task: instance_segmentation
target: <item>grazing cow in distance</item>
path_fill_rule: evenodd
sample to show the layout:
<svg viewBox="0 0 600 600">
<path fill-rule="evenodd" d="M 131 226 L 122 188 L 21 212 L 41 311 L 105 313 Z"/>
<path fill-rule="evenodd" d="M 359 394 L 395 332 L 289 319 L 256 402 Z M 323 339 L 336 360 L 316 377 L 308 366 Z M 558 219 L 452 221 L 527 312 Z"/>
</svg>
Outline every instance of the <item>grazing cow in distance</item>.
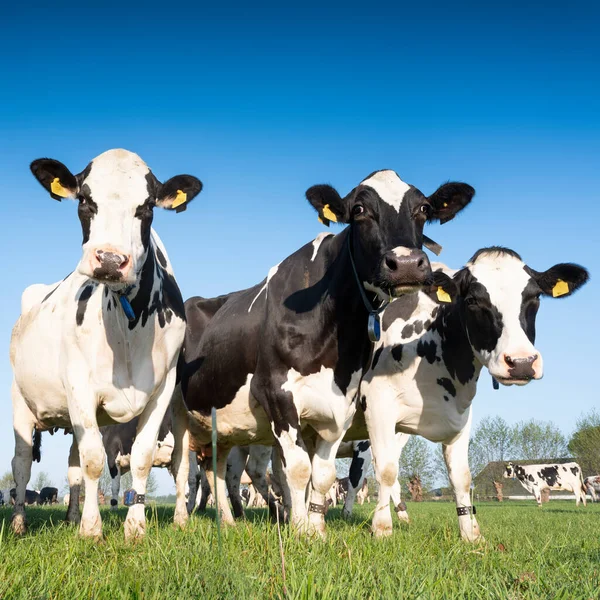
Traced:
<svg viewBox="0 0 600 600">
<path fill-rule="evenodd" d="M 24 503 L 27 505 L 33 505 L 39 503 L 39 492 L 34 490 L 27 489 L 25 492 L 25 496 Z M 17 491 L 16 487 L 10 490 L 10 501 L 12 505 L 16 505 Z"/>
<path fill-rule="evenodd" d="M 591 497 L 593 502 L 598 502 L 598 494 L 600 494 L 600 475 L 596 475 L 584 478 L 584 486 Z"/>
<path fill-rule="evenodd" d="M 15 533 L 25 532 L 25 487 L 31 472 L 33 431 L 72 427 L 74 434 L 69 460 L 70 508 L 79 501 L 78 492 L 83 477 L 86 492 L 79 533 L 85 537 L 101 538 L 102 528 L 97 495 L 98 481 L 104 467 L 105 455 L 99 426 L 127 422 L 139 416 L 137 435 L 131 451 L 132 487 L 125 527 L 126 539 L 145 534 L 144 504 L 147 480 L 160 425 L 171 399 L 176 377 L 176 365 L 186 326 L 183 301 L 163 244 L 151 227 L 155 207 L 181 211 L 202 189 L 199 179 L 183 174 L 161 183 L 139 156 L 126 150 L 108 150 L 90 162 L 84 170 L 75 176 L 64 164 L 52 159 L 38 159 L 31 164 L 31 172 L 53 199 L 75 198 L 83 237 L 81 257 L 73 272 L 55 285 L 32 285 L 22 294 L 21 315 L 13 330 L 10 353 L 14 377 L 12 391 L 15 450 L 13 473 L 18 489 L 12 524 Z"/>
<path fill-rule="evenodd" d="M 519 465 L 509 461 L 505 466 L 504 478 L 516 478 L 527 491 L 535 496 L 538 506 L 542 506 L 541 493 L 545 490 L 562 490 L 574 492 L 577 507 L 581 501 L 586 507 L 586 489 L 580 466 L 575 462 L 556 464 Z"/>
<path fill-rule="evenodd" d="M 187 327 L 180 368 L 181 392 L 187 414 L 176 427 L 175 438 L 176 447 L 187 448 L 185 436 L 189 435 L 191 448 L 198 451 L 211 443 L 211 408 L 217 408 L 217 472 L 220 498 L 224 496 L 227 452 L 234 446 L 248 444 L 277 445 L 291 497 L 292 522 L 299 530 L 325 534 L 325 496 L 336 478 L 335 456 L 356 409 L 355 398 L 363 371 L 368 365 L 372 347 L 368 337 L 379 337 L 378 306 L 392 296 L 410 295 L 435 282 L 427 257 L 422 250 L 424 225 L 432 221 L 448 222 L 473 199 L 474 189 L 463 183 L 446 183 L 429 197 L 404 182 L 394 171 L 382 170 L 369 175 L 343 199 L 331 185 L 316 185 L 305 193 L 324 224 L 334 221 L 349 225 L 337 235 L 320 235 L 271 269 L 266 279 L 251 289 L 231 294 L 207 322 L 200 303 L 186 303 Z M 315 451 L 312 462 L 303 442 L 303 430 L 308 428 L 315 434 Z M 178 515 L 184 515 L 185 485 L 177 482 Z M 224 523 L 234 522 L 226 502 L 221 505 Z M 310 482 L 310 500 L 307 507 L 305 493 Z"/>
<path fill-rule="evenodd" d="M 38 502 L 39 505 L 52 504 L 56 504 L 58 501 L 58 489 L 54 487 L 44 487 L 40 490 Z"/>
<path fill-rule="evenodd" d="M 479 249 L 463 269 L 455 272 L 445 271 L 453 277 L 442 287 L 399 298 L 387 306 L 383 314 L 381 341 L 376 343 L 371 364 L 361 383 L 360 410 L 356 415 L 351 431 L 355 436 L 370 439 L 375 472 L 379 487 L 379 498 L 372 525 L 375 536 L 391 535 L 392 527 L 389 505 L 393 490 L 398 488 L 398 463 L 401 450 L 396 432 L 420 435 L 432 441 L 441 443 L 450 481 L 454 489 L 461 537 L 472 542 L 481 536 L 470 498 L 471 477 L 468 460 L 468 445 L 471 420 L 471 407 L 481 370 L 486 367 L 494 379 L 504 385 L 524 385 L 543 375 L 542 355 L 535 345 L 535 320 L 541 297 L 567 297 L 587 282 L 588 272 L 575 264 L 558 264 L 543 272 L 539 272 L 526 265 L 516 252 L 500 247 Z"/>
</svg>

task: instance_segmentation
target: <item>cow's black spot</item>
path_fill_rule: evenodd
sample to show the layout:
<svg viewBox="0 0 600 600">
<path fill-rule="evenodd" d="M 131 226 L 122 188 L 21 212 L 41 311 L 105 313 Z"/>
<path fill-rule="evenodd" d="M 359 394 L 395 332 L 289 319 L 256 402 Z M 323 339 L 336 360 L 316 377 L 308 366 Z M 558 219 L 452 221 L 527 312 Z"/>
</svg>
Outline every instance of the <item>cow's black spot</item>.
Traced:
<svg viewBox="0 0 600 600">
<path fill-rule="evenodd" d="M 567 468 L 563 466 L 563 471 L 565 471 L 566 473 L 567 469 Z"/>
<path fill-rule="evenodd" d="M 383 331 L 385 331 L 390 327 L 392 323 L 398 319 L 406 321 L 410 318 L 417 306 L 418 302 L 418 294 L 407 294 L 397 299 L 388 306 L 383 314 L 382 325 Z"/>
<path fill-rule="evenodd" d="M 443 397 L 446 402 L 448 402 L 450 400 L 445 394 Z"/>
<path fill-rule="evenodd" d="M 555 485 L 558 479 L 558 466 L 549 466 L 542 469 L 538 472 L 538 476 L 542 479 L 551 487 Z"/>
<path fill-rule="evenodd" d="M 366 399 L 366 395 L 362 395 L 361 400 L 361 407 L 364 412 L 366 409 L 367 404 Z"/>
<path fill-rule="evenodd" d="M 363 471 L 364 459 L 360 455 L 359 451 L 355 449 L 353 455 L 351 465 L 349 471 L 349 480 L 353 488 L 356 488 L 358 485 Z"/>
<path fill-rule="evenodd" d="M 577 475 L 579 471 L 579 468 L 576 466 L 572 467 L 570 469 L 573 474 L 573 475 Z"/>
<path fill-rule="evenodd" d="M 371 368 L 375 369 L 383 350 L 383 346 L 381 346 L 381 347 L 377 349 L 374 355 Z"/>
<path fill-rule="evenodd" d="M 402 330 L 401 335 L 404 339 L 411 337 L 413 334 L 414 328 L 413 324 L 409 323 L 407 324 L 406 324 Z"/>
<path fill-rule="evenodd" d="M 91 284 L 84 287 L 79 297 L 78 302 L 76 314 L 76 323 L 78 326 L 82 325 L 84 318 L 88 302 L 94 290 L 95 286 Z"/>
<path fill-rule="evenodd" d="M 445 389 L 452 397 L 456 397 L 456 389 L 452 381 L 446 377 L 442 377 L 437 379 L 437 383 Z"/>
<path fill-rule="evenodd" d="M 167 262 L 166 258 L 160 248 L 157 245 L 156 249 L 157 257 L 160 264 L 163 268 L 167 268 Z"/>
<path fill-rule="evenodd" d="M 401 344 L 397 344 L 392 347 L 391 353 L 394 360 L 398 362 L 401 362 L 403 351 L 403 345 Z"/>
<path fill-rule="evenodd" d="M 80 189 L 80 193 L 78 209 L 78 215 L 82 228 L 83 238 L 82 245 L 88 242 L 90 233 L 92 220 L 98 212 L 98 204 L 93 200 L 90 188 L 87 184 L 83 184 Z"/>
<path fill-rule="evenodd" d="M 434 363 L 436 359 L 436 354 L 437 346 L 434 340 L 428 341 L 421 340 L 417 345 L 417 354 L 421 357 L 425 357 L 430 364 Z"/>
</svg>

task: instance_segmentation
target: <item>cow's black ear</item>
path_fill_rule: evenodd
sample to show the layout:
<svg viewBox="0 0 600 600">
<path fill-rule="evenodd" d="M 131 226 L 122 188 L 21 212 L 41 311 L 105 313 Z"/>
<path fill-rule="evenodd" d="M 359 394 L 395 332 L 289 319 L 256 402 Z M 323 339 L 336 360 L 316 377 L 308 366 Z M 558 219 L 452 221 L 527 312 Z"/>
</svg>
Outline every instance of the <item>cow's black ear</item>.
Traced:
<svg viewBox="0 0 600 600">
<path fill-rule="evenodd" d="M 433 271 L 433 283 L 429 289 L 428 294 L 433 300 L 441 304 L 451 304 L 455 301 L 459 294 L 459 289 L 457 284 L 452 277 L 440 269 Z"/>
<path fill-rule="evenodd" d="M 318 213 L 318 218 L 324 225 L 329 226 L 331 221 L 335 222 L 348 223 L 348 210 L 347 203 L 332 186 L 326 184 L 311 186 L 306 192 L 306 196 L 308 200 Z"/>
<path fill-rule="evenodd" d="M 162 208 L 179 212 L 186 210 L 187 206 L 200 192 L 203 186 L 201 181 L 195 177 L 190 175 L 178 175 L 171 178 L 160 186 L 157 196 L 156 205 Z"/>
<path fill-rule="evenodd" d="M 543 272 L 538 272 L 529 268 L 528 270 L 542 291 L 544 295 L 556 298 L 570 295 L 585 284 L 589 279 L 589 274 L 586 269 L 578 265 L 570 263 L 560 263 Z"/>
<path fill-rule="evenodd" d="M 72 198 L 76 197 L 79 191 L 79 186 L 77 179 L 63 163 L 53 159 L 42 158 L 33 161 L 30 166 L 31 171 L 35 177 L 45 189 L 49 192 L 51 197 L 59 201 L 63 198 Z"/>
<path fill-rule="evenodd" d="M 429 220 L 434 221 L 438 220 L 443 224 L 453 219 L 455 215 L 468 205 L 475 194 L 474 188 L 467 184 L 458 182 L 449 182 L 439 187 L 428 199 L 432 206 L 433 210 Z"/>
</svg>

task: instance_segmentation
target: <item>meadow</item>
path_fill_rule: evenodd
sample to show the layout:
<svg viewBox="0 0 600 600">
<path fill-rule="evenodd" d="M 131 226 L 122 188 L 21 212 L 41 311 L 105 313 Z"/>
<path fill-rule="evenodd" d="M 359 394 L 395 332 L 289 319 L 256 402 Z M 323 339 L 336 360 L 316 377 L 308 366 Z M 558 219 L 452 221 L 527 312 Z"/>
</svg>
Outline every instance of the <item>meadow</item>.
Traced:
<svg viewBox="0 0 600 600">
<path fill-rule="evenodd" d="M 410 526 L 396 524 L 393 537 L 377 541 L 370 535 L 369 522 L 375 504 L 357 506 L 351 522 L 342 521 L 339 508 L 330 510 L 327 516 L 329 535 L 327 541 L 300 539 L 285 527 L 281 527 L 281 548 L 277 526 L 270 523 L 264 509 L 249 510 L 247 519 L 233 528 L 222 529 L 220 549 L 212 511 L 191 518 L 187 531 L 175 530 L 172 525 L 173 505 L 149 506 L 147 538 L 131 545 L 123 540 L 124 507 L 112 514 L 108 508 L 102 509 L 105 537 L 100 543 L 78 538 L 74 529 L 62 522 L 64 507 L 28 508 L 29 532 L 19 540 L 9 531 L 11 508 L 0 508 L 0 596 L 1 600 L 33 598 L 142 598 L 291 598 L 295 599 L 442 598 L 600 598 L 600 540 L 598 534 L 600 504 L 577 509 L 572 502 L 554 501 L 538 510 L 534 502 L 479 503 L 477 517 L 487 541 L 473 547 L 459 540 L 454 503 L 409 503 Z"/>
</svg>

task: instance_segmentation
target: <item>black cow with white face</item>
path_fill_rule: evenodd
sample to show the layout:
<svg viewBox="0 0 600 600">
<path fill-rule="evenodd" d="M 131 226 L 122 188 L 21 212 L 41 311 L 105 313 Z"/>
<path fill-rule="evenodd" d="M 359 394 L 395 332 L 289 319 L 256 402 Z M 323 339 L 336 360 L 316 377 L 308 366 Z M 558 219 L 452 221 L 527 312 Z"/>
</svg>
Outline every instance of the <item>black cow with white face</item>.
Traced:
<svg viewBox="0 0 600 600">
<path fill-rule="evenodd" d="M 231 295 L 199 333 L 189 321 L 182 355 L 181 388 L 189 416 L 190 446 L 198 451 L 211 441 L 211 407 L 217 407 L 219 497 L 225 498 L 224 476 L 228 451 L 234 445 L 275 443 L 282 454 L 283 467 L 292 495 L 292 521 L 301 529 L 324 533 L 325 497 L 335 479 L 335 455 L 355 412 L 355 397 L 363 370 L 367 366 L 372 346 L 367 333 L 369 314 L 366 304 L 379 306 L 379 298 L 413 293 L 432 282 L 432 274 L 427 257 L 422 251 L 424 225 L 430 221 L 447 222 L 470 202 L 475 190 L 463 183 L 446 183 L 429 197 L 404 182 L 392 170 L 374 172 L 343 198 L 329 185 L 312 186 L 305 194 L 323 222 L 335 221 L 349 226 L 337 235 L 320 235 L 271 269 L 265 281 L 250 289 Z M 301 431 L 308 426 L 316 432 L 315 455 L 311 465 Z M 178 515 L 185 516 L 183 486 L 178 484 Z M 311 498 L 308 515 L 304 497 L 310 480 Z M 224 521 L 233 521 L 227 505 L 222 502 Z"/>
<path fill-rule="evenodd" d="M 538 272 L 527 266 L 516 252 L 500 247 L 480 249 L 462 270 L 445 273 L 455 275 L 434 291 L 401 298 L 391 303 L 384 311 L 382 339 L 376 346 L 371 366 L 360 385 L 365 427 L 361 425 L 362 413 L 358 414 L 350 432 L 359 437 L 370 438 L 376 476 L 380 487 L 378 505 L 372 522 L 375 535 L 391 535 L 392 525 L 388 506 L 397 486 L 398 459 L 406 438 L 396 432 L 420 435 L 432 441 L 442 443 L 450 480 L 455 491 L 460 530 L 463 538 L 472 542 L 481 536 L 469 497 L 471 478 L 468 461 L 468 445 L 471 420 L 471 407 L 481 369 L 486 366 L 492 377 L 504 385 L 523 385 L 543 375 L 542 355 L 534 345 L 536 316 L 541 297 L 568 297 L 588 281 L 588 273 L 583 267 L 568 263 L 558 264 L 543 272 Z M 400 518 L 407 519 L 403 511 L 397 511 Z"/>
</svg>

